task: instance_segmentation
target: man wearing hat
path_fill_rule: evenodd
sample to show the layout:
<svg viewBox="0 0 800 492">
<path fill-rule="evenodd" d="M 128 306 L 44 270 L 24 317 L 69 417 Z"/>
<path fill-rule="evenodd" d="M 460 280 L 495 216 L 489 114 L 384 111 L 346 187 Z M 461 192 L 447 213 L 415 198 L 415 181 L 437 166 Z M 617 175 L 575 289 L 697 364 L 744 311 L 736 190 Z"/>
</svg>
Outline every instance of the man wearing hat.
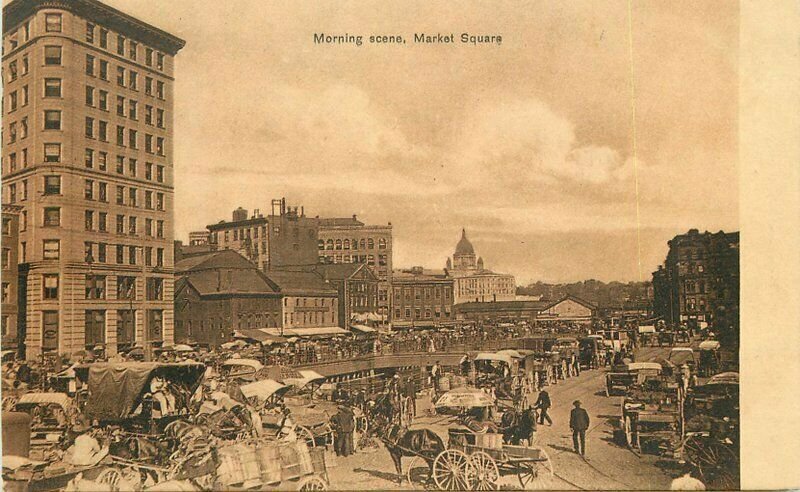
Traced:
<svg viewBox="0 0 800 492">
<path fill-rule="evenodd" d="M 574 407 L 571 411 L 570 418 L 570 428 L 573 432 L 573 443 L 575 452 L 585 457 L 585 437 L 586 431 L 589 427 L 590 419 L 587 411 L 581 407 L 580 399 L 573 402 Z"/>
</svg>

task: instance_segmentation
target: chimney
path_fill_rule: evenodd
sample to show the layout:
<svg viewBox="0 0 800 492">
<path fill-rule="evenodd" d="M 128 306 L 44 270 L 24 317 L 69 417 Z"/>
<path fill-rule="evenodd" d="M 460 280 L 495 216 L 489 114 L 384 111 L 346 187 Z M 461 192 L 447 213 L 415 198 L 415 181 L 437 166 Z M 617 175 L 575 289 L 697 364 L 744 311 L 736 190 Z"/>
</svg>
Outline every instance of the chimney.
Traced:
<svg viewBox="0 0 800 492">
<path fill-rule="evenodd" d="M 357 220 L 357 216 L 358 215 L 354 214 L 353 213 L 352 218 L 354 221 Z"/>
</svg>

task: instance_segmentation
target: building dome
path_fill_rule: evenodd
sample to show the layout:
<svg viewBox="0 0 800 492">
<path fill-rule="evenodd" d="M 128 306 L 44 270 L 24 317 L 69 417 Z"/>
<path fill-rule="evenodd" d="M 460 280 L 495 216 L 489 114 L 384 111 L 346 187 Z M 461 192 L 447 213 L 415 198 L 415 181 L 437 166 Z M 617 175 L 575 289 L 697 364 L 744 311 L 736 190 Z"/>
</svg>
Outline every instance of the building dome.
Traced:
<svg viewBox="0 0 800 492">
<path fill-rule="evenodd" d="M 475 254 L 473 246 L 469 240 L 466 237 L 465 229 L 462 229 L 462 236 L 457 245 L 455 251 L 455 255 L 473 255 Z"/>
</svg>

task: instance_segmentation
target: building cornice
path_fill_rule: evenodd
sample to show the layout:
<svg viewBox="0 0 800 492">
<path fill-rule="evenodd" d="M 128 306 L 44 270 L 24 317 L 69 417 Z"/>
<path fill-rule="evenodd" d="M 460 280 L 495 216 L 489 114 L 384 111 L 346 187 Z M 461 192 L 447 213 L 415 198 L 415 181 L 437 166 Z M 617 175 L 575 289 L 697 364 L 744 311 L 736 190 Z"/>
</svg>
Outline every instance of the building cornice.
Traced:
<svg viewBox="0 0 800 492">
<path fill-rule="evenodd" d="M 62 9 L 96 22 L 124 35 L 142 41 L 173 56 L 186 45 L 185 41 L 156 27 L 146 23 L 96 0 L 15 0 L 3 8 L 3 30 L 4 34 L 17 27 L 25 19 L 29 17 L 39 10 L 47 8 Z"/>
</svg>

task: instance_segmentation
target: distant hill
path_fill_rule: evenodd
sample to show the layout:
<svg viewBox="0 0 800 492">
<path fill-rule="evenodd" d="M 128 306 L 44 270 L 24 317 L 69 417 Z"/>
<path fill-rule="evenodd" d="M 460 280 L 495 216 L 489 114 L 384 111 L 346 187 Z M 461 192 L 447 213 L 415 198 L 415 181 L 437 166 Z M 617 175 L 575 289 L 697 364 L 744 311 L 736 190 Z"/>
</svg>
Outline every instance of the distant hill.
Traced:
<svg viewBox="0 0 800 492">
<path fill-rule="evenodd" d="M 639 305 L 647 306 L 651 300 L 650 282 L 630 282 L 626 283 L 618 282 L 605 283 L 597 280 L 586 280 L 586 281 L 564 284 L 553 284 L 538 282 L 517 288 L 516 295 L 542 296 L 542 300 L 556 300 L 568 294 L 576 296 L 596 304 L 600 308 L 614 308 L 631 307 Z"/>
</svg>

